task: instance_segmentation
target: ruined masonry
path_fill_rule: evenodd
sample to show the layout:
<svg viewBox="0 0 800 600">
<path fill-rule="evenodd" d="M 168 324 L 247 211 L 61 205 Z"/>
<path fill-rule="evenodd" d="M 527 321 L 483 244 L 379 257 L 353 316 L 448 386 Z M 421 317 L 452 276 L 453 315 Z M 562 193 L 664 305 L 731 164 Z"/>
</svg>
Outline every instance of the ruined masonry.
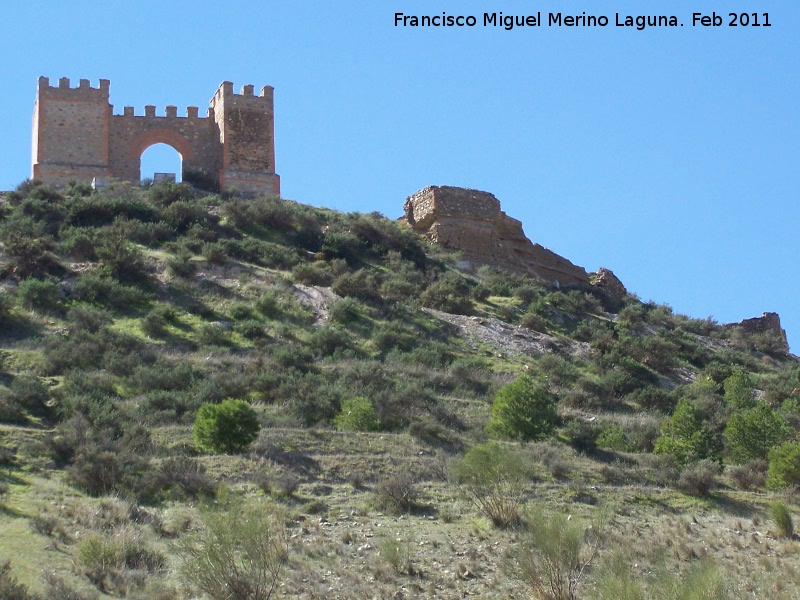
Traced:
<svg viewBox="0 0 800 600">
<path fill-rule="evenodd" d="M 186 116 L 178 116 L 176 106 L 166 106 L 165 116 L 156 116 L 156 106 L 145 106 L 144 115 L 135 115 L 134 107 L 125 107 L 122 115 L 115 115 L 109 100 L 109 81 L 101 78 L 98 89 L 91 87 L 88 80 L 81 79 L 78 88 L 71 88 L 69 78 L 61 78 L 57 87 L 51 86 L 48 78 L 40 76 L 33 118 L 32 177 L 54 186 L 66 185 L 70 180 L 89 181 L 95 178 L 113 178 L 138 182 L 140 178 L 140 157 L 147 148 L 157 143 L 163 143 L 172 147 L 181 155 L 183 176 L 198 174 L 210 179 L 223 191 L 235 190 L 246 195 L 280 194 L 280 180 L 275 168 L 273 88 L 265 85 L 256 97 L 253 84 L 243 86 L 240 94 L 234 93 L 232 82 L 223 82 L 212 98 L 207 116 L 199 116 L 198 106 L 187 107 Z"/>
<path fill-rule="evenodd" d="M 538 244 L 533 244 L 525 235 L 520 221 L 510 217 L 500 209 L 500 202 L 493 194 L 483 191 L 447 186 L 429 186 L 408 197 L 404 204 L 405 220 L 415 231 L 424 234 L 429 241 L 461 252 L 466 261 L 480 265 L 488 264 L 531 275 L 564 285 L 589 284 L 589 277 L 584 269 Z"/>
</svg>

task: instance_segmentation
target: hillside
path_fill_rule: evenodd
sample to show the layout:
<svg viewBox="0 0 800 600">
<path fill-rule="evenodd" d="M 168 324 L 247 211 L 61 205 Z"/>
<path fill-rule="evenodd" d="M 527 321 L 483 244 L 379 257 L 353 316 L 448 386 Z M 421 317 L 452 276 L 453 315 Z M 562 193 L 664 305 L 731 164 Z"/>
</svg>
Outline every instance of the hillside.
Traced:
<svg viewBox="0 0 800 600">
<path fill-rule="evenodd" d="M 378 214 L 345 214 L 270 197 L 253 200 L 197 194 L 186 185 L 162 184 L 146 189 L 117 184 L 98 192 L 77 184 L 58 191 L 28 181 L 0 198 L 0 520 L 1 597 L 28 598 L 199 598 L 197 572 L 214 572 L 191 551 L 215 529 L 247 538 L 247 523 L 270 524 L 287 546 L 274 598 L 548 598 L 553 586 L 536 587 L 543 563 L 528 564 L 549 542 L 535 537 L 542 513 L 584 542 L 566 598 L 795 598 L 800 596 L 800 546 L 784 516 L 797 510 L 800 365 L 778 335 L 675 314 L 668 306 L 609 296 L 600 286 L 550 287 L 541 280 L 492 267 L 458 270 L 459 255 L 428 243 L 409 229 Z M 217 452 L 193 439 L 193 426 L 203 405 L 222 406 L 226 399 L 241 400 L 256 413 L 258 436 L 242 450 Z M 511 434 L 492 403 L 519 390 L 526 381 L 546 406 L 532 415 L 505 412 L 516 428 Z M 506 520 L 480 508 L 485 497 L 503 500 Z M 602 537 L 586 524 L 606 514 Z M 669 596 L 681 586 L 693 586 L 697 595 Z M 231 597 L 263 597 L 250 590 Z"/>
</svg>

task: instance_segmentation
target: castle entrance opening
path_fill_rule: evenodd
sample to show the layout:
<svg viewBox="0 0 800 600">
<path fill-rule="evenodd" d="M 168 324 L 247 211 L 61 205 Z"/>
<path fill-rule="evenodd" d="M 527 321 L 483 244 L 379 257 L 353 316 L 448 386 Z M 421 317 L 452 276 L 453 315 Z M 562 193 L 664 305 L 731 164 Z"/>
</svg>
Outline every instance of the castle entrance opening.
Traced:
<svg viewBox="0 0 800 600">
<path fill-rule="evenodd" d="M 144 181 L 151 181 L 155 183 L 162 181 L 169 181 L 182 182 L 183 158 L 177 150 L 168 144 L 164 143 L 157 143 L 150 146 L 144 150 L 140 158 L 140 179 Z"/>
</svg>

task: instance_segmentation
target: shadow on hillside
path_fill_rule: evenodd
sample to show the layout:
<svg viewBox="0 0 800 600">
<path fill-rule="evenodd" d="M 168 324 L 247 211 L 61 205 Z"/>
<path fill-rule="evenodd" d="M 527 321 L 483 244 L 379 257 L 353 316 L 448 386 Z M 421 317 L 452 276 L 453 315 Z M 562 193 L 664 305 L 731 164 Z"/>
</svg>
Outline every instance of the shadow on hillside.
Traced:
<svg viewBox="0 0 800 600">
<path fill-rule="evenodd" d="M 744 518 L 751 518 L 760 511 L 755 507 L 750 504 L 735 499 L 723 493 L 712 495 L 711 500 L 717 508 L 732 516 Z"/>
</svg>

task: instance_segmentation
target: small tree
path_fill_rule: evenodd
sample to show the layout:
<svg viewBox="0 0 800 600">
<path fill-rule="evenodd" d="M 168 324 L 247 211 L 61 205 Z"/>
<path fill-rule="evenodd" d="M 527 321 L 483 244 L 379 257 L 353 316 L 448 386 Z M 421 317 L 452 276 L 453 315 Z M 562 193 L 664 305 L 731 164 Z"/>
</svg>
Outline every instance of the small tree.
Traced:
<svg viewBox="0 0 800 600">
<path fill-rule="evenodd" d="M 683 465 L 700 459 L 718 456 L 720 443 L 717 434 L 708 428 L 704 415 L 694 403 L 685 398 L 680 400 L 672 416 L 664 420 L 661 429 L 661 434 L 655 444 L 654 452 L 661 454 L 672 454 L 679 464 Z"/>
<path fill-rule="evenodd" d="M 364 397 L 353 397 L 343 401 L 340 413 L 334 419 L 334 423 L 337 429 L 348 431 L 376 431 L 380 430 L 380 421 L 373 405 L 370 400 Z"/>
<path fill-rule="evenodd" d="M 725 432 L 728 443 L 728 451 L 732 460 L 737 463 L 743 463 L 753 459 L 765 458 L 771 448 L 786 440 L 789 434 L 789 427 L 785 419 L 764 403 L 760 403 L 753 407 L 734 414 L 729 420 Z"/>
<path fill-rule="evenodd" d="M 556 397 L 542 385 L 528 376 L 523 375 L 515 381 L 502 387 L 495 396 L 492 407 L 492 417 L 487 427 L 489 434 L 510 438 L 521 438 L 525 440 L 534 440 L 544 437 L 553 431 L 557 421 L 556 406 Z"/>
<path fill-rule="evenodd" d="M 243 505 L 239 502 L 233 502 L 221 512 L 205 512 L 202 516 L 202 526 L 196 534 L 184 539 L 177 549 L 183 560 L 181 571 L 186 581 L 196 586 L 212 598 L 236 600 L 267 600 L 272 596 L 288 558 L 288 541 L 283 527 L 265 505 Z"/>
<path fill-rule="evenodd" d="M 747 373 L 740 370 L 737 370 L 723 381 L 724 395 L 727 404 L 732 407 L 738 409 L 751 408 L 756 405 L 753 396 L 754 387 L 751 379 Z"/>
<path fill-rule="evenodd" d="M 800 483 L 800 441 L 789 441 L 769 451 L 768 457 L 769 463 L 766 484 L 768 488 L 777 489 Z"/>
<path fill-rule="evenodd" d="M 205 404 L 200 407 L 194 425 L 193 435 L 195 444 L 198 449 L 215 453 L 227 453 L 232 454 L 244 451 L 256 438 L 260 429 L 255 410 L 245 401 L 228 399 L 218 404 Z"/>
<path fill-rule="evenodd" d="M 517 454 L 510 452 L 497 442 L 489 443 L 473 446 L 461 460 L 455 464 L 453 471 L 454 478 L 467 498 L 487 517 L 498 527 L 508 527 L 515 524 L 519 518 L 519 508 L 523 501 L 523 495 L 527 478 L 523 462 Z"/>
</svg>

